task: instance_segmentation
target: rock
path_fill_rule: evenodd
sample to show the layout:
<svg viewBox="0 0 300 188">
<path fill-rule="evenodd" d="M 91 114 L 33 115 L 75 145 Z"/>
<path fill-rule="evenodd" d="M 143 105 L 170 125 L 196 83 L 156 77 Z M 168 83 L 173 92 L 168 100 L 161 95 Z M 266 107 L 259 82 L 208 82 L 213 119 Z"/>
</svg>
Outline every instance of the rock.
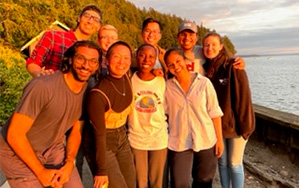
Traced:
<svg viewBox="0 0 300 188">
<path fill-rule="evenodd" d="M 284 170 L 282 170 L 280 171 L 280 175 L 281 175 L 285 177 L 289 176 L 288 175 L 288 172 Z"/>
<path fill-rule="evenodd" d="M 277 174 L 276 170 L 272 169 L 269 169 L 269 173 L 270 172 L 274 174 Z"/>
</svg>

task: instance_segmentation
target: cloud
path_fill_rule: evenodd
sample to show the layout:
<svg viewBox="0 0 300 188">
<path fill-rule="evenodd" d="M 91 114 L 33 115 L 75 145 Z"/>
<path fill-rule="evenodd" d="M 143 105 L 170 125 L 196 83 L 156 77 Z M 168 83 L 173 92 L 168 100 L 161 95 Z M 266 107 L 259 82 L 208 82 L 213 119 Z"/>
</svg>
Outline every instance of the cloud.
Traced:
<svg viewBox="0 0 300 188">
<path fill-rule="evenodd" d="M 286 53 L 295 53 L 299 52 L 299 27 L 294 27 L 290 28 L 269 29 L 247 32 L 240 32 L 242 33 L 236 32 L 230 33 L 229 37 L 233 43 L 238 54 L 242 55 L 249 54 L 263 54 Z"/>
<path fill-rule="evenodd" d="M 180 17 L 194 21 L 200 25 L 202 23 L 204 27 L 214 29 L 222 35 L 226 35 L 232 40 L 238 51 L 243 53 L 255 51 L 255 49 L 260 49 L 256 52 L 262 52 L 277 51 L 283 51 L 289 49 L 295 52 L 295 49 L 299 49 L 299 0 L 271 0 L 267 1 L 255 0 L 227 0 L 223 1 L 215 0 L 206 1 L 196 0 L 173 0 L 171 4 L 168 0 L 131 0 L 136 6 L 148 8 L 151 7 L 160 12 L 174 14 Z"/>
</svg>

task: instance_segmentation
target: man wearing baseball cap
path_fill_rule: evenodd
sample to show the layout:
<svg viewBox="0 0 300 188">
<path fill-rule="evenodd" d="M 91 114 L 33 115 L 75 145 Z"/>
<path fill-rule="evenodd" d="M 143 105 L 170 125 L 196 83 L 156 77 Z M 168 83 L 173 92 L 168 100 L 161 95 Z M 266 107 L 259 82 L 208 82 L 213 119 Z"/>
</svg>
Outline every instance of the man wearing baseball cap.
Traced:
<svg viewBox="0 0 300 188">
<path fill-rule="evenodd" d="M 187 60 L 187 67 L 190 72 L 197 72 L 203 75 L 204 75 L 204 71 L 202 65 L 204 64 L 205 60 L 205 59 L 202 52 L 202 47 L 198 45 L 195 44 L 198 40 L 198 34 L 197 36 L 198 31 L 197 27 L 195 23 L 191 21 L 185 20 L 179 25 L 177 37 L 178 42 L 182 51 L 184 55 Z"/>
<path fill-rule="evenodd" d="M 203 54 L 202 48 L 203 47 L 195 44 L 198 40 L 198 30 L 197 26 L 194 22 L 187 20 L 185 20 L 179 25 L 178 30 L 177 38 L 179 45 L 179 47 L 186 59 L 187 67 L 190 72 L 197 72 L 205 76 L 205 72 L 203 68 L 203 64 L 205 63 L 205 58 Z M 245 63 L 243 59 L 238 57 L 236 59 L 235 57 L 235 62 L 234 67 L 238 69 L 244 69 L 245 65 Z"/>
</svg>

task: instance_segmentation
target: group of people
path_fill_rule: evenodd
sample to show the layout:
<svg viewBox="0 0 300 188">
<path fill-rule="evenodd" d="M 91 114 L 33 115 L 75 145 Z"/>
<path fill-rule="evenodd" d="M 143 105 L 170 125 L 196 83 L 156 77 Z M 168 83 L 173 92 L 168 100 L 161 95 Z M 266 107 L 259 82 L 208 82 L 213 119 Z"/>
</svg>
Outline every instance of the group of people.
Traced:
<svg viewBox="0 0 300 188">
<path fill-rule="evenodd" d="M 160 21 L 150 18 L 144 20 L 142 27 L 142 38 L 144 43 L 133 52 L 126 42 L 118 40 L 118 31 L 114 26 L 108 25 L 101 26 L 102 12 L 96 5 L 88 5 L 81 11 L 76 29 L 67 32 L 53 31 L 46 32 L 27 61 L 27 69 L 34 78 L 24 88 L 22 97 L 11 117 L 1 130 L 0 143 L 0 166 L 12 188 L 31 187 L 47 187 L 82 188 L 83 184 L 75 164 L 76 157 L 79 149 L 79 155 L 86 157 L 94 178 L 94 188 L 108 187 L 113 188 L 162 188 L 170 180 L 171 188 L 211 187 L 217 167 L 219 168 L 222 187 L 242 188 L 244 183 L 243 154 L 248 138 L 254 130 L 255 122 L 247 76 L 244 70 L 244 59 L 231 57 L 224 46 L 220 35 L 214 32 L 210 32 L 204 36 L 202 46 L 195 45 L 198 39 L 196 23 L 189 21 L 183 21 L 178 28 L 177 38 L 179 46 L 165 50 L 157 44 L 162 37 Z M 88 40 L 94 32 L 98 32 L 98 45 Z M 193 180 L 190 186 L 191 175 Z"/>
</svg>

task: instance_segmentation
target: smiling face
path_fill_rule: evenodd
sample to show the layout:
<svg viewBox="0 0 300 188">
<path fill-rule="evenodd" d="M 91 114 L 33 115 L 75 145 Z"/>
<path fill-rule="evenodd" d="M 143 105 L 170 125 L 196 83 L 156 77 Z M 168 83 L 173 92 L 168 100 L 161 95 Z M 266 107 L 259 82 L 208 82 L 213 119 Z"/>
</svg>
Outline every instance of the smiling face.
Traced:
<svg viewBox="0 0 300 188">
<path fill-rule="evenodd" d="M 98 63 L 99 58 L 99 54 L 97 50 L 95 49 L 84 46 L 80 46 L 79 48 L 78 46 L 76 53 L 72 59 L 73 63 L 71 67 L 71 71 L 73 76 L 74 76 L 75 80 L 80 81 L 78 82 L 83 82 L 87 81 L 90 77 L 92 75 L 95 73 L 99 66 L 99 61 Z"/>
<path fill-rule="evenodd" d="M 158 23 L 154 22 L 149 22 L 145 27 L 142 32 L 142 38 L 144 42 L 144 43 L 154 45 L 152 46 L 156 46 L 161 38 L 161 36 L 160 27 Z"/>
<path fill-rule="evenodd" d="M 100 23 L 101 19 L 99 14 L 96 12 L 92 10 L 86 10 L 81 16 L 79 19 L 79 24 L 77 28 L 82 33 L 86 35 L 91 35 L 97 31 L 98 31 L 101 25 Z"/>
<path fill-rule="evenodd" d="M 136 57 L 137 59 L 139 71 L 143 73 L 150 73 L 153 68 L 155 64 L 156 58 L 156 51 L 153 46 L 148 45 L 141 47 L 138 52 Z"/>
<path fill-rule="evenodd" d="M 101 49 L 103 52 L 107 52 L 108 49 L 110 45 L 118 40 L 118 34 L 115 30 L 111 29 L 103 29 L 102 31 L 102 27 L 99 32 L 98 44 L 100 45 Z"/>
<path fill-rule="evenodd" d="M 220 52 L 222 50 L 223 46 L 223 44 L 221 44 L 221 41 L 219 37 L 217 36 L 211 35 L 204 39 L 203 44 L 203 52 L 205 57 L 211 59 L 215 58 Z"/>
<path fill-rule="evenodd" d="M 178 42 L 182 50 L 185 52 L 193 50 L 194 47 L 198 39 L 197 33 L 194 32 L 190 30 L 184 30 L 180 32 L 177 37 Z"/>
<path fill-rule="evenodd" d="M 114 77 L 119 78 L 126 74 L 129 69 L 131 62 L 131 53 L 130 49 L 127 48 L 129 47 L 119 44 L 115 46 L 112 46 L 112 51 L 107 58 L 108 62 L 109 74 Z"/>
<path fill-rule="evenodd" d="M 183 56 L 177 51 L 172 51 L 166 58 L 166 63 L 168 68 L 171 73 L 177 77 L 181 75 L 180 74 L 188 72 L 186 65 L 186 63 Z"/>
</svg>

